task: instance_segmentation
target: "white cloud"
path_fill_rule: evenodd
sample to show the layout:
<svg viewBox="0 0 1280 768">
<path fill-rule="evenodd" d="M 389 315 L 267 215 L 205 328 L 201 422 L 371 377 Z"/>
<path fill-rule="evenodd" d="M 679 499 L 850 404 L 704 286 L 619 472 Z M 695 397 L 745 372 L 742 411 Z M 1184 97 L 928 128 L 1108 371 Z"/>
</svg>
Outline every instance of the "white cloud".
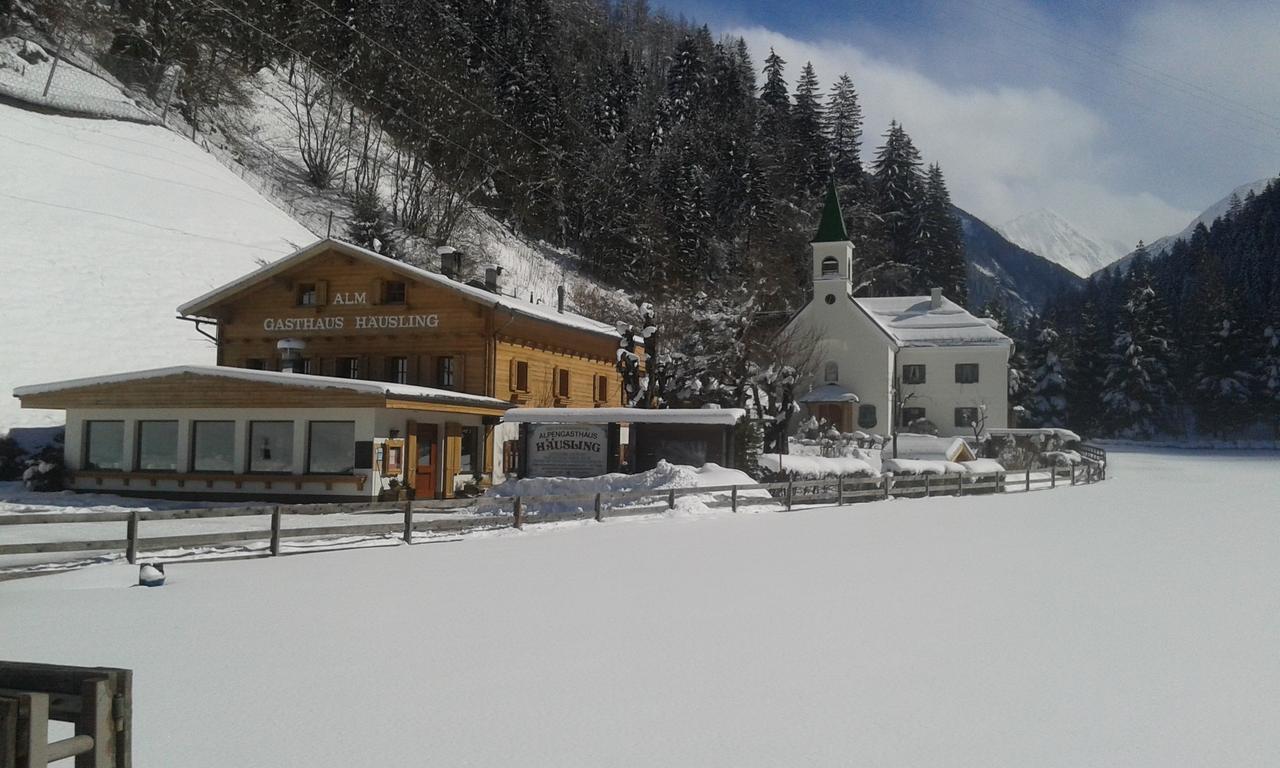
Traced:
<svg viewBox="0 0 1280 768">
<path fill-rule="evenodd" d="M 762 27 L 743 27 L 726 31 L 746 39 L 757 62 L 773 47 L 788 63 L 788 79 L 793 82 L 804 62 L 812 61 L 821 81 L 826 84 L 848 71 L 859 90 L 867 120 L 863 159 L 869 160 L 891 118 L 902 122 L 929 162 L 941 162 L 957 204 L 995 225 L 1037 208 L 1052 208 L 1097 237 L 1128 243 L 1181 229 L 1197 212 L 1170 205 L 1156 194 L 1127 192 L 1116 176 L 1132 163 L 1108 150 L 1110 129 L 1106 120 L 1086 105 L 1050 87 L 968 86 L 945 85 L 915 70 L 882 60 L 846 43 L 796 40 Z"/>
</svg>

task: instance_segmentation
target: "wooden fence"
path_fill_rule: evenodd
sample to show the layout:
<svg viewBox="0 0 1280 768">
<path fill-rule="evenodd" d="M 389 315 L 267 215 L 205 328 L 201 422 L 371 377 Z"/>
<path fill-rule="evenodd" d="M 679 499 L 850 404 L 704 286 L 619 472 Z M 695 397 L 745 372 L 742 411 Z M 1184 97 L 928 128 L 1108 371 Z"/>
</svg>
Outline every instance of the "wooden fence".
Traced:
<svg viewBox="0 0 1280 768">
<path fill-rule="evenodd" d="M 74 756 L 76 768 L 129 768 L 131 763 L 132 713 L 132 673 L 128 669 L 92 668 L 0 661 L 0 768 L 45 768 L 50 764 Z M 74 723 L 74 736 L 49 742 L 49 721 Z"/>
<path fill-rule="evenodd" d="M 120 551 L 134 564 L 146 552 L 268 541 L 265 554 L 280 555 L 284 540 L 347 537 L 394 537 L 411 544 L 416 534 L 456 534 L 507 527 L 521 529 L 527 523 L 609 518 L 658 513 L 675 508 L 677 499 L 686 495 L 713 496 L 704 505 L 738 512 L 743 506 L 780 505 L 789 511 L 797 505 L 840 505 L 884 499 L 1029 491 L 1095 482 L 1105 478 L 1105 465 L 1085 464 L 1014 473 L 966 473 L 867 478 L 834 477 L 755 484 L 533 497 L 489 497 L 467 500 L 285 505 L 112 512 L 42 513 L 0 516 L 0 526 L 90 523 L 124 523 L 123 538 L 0 544 L 0 556 L 29 554 Z M 268 524 L 254 529 L 143 537 L 143 522 L 240 517 L 268 519 Z M 320 517 L 337 514 L 393 514 L 400 518 L 393 522 L 283 527 L 284 516 L 310 515 Z"/>
</svg>

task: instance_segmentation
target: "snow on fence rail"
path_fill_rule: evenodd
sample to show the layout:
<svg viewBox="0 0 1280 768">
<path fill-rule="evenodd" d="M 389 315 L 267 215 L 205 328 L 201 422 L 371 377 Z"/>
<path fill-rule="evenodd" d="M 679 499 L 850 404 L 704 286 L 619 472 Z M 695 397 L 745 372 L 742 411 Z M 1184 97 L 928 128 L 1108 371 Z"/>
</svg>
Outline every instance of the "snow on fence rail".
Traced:
<svg viewBox="0 0 1280 768">
<path fill-rule="evenodd" d="M 780 506 L 789 511 L 797 505 L 842 505 L 883 499 L 1021 492 L 1097 482 L 1105 478 L 1105 464 L 1087 463 L 1019 473 L 1001 472 L 907 475 L 866 478 L 834 477 L 742 485 L 707 486 L 556 496 L 511 497 L 366 503 L 275 505 L 163 510 L 57 513 L 22 513 L 0 517 L 0 527 L 60 524 L 125 523 L 124 537 L 0 544 L 0 556 L 107 551 L 123 552 L 130 563 L 136 563 L 143 552 L 268 541 L 267 554 L 280 555 L 283 540 L 349 537 L 394 538 L 412 544 L 415 534 L 457 534 L 502 528 L 522 529 L 526 523 L 545 523 L 662 513 L 675 508 L 678 497 L 701 496 L 703 506 L 731 510 L 760 505 Z M 142 537 L 143 522 L 173 521 L 241 517 L 269 517 L 268 528 Z M 390 522 L 284 527 L 284 516 L 330 516 L 340 514 L 397 515 L 400 519 Z"/>
</svg>

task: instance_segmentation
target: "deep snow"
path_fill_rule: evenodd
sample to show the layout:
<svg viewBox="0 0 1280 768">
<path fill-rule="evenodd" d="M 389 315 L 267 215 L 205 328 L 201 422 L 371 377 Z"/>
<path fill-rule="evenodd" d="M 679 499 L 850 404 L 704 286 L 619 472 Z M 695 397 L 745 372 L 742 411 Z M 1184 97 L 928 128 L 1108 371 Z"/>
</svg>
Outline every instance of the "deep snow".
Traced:
<svg viewBox="0 0 1280 768">
<path fill-rule="evenodd" d="M 162 589 L 130 589 L 138 570 L 118 564 L 0 584 L 0 658 L 134 668 L 136 766 L 615 765 L 1172 766 L 1273 766 L 1280 760 L 1280 613 L 1280 465 L 1274 454 L 1116 453 L 1107 483 L 1018 495 L 900 500 L 790 513 L 690 516 L 568 524 L 436 544 L 247 561 L 170 565 Z"/>
<path fill-rule="evenodd" d="M 214 348 L 187 323 L 174 319 L 175 306 L 254 268 L 258 259 L 275 259 L 316 238 L 194 144 L 160 127 L 35 113 L 0 103 L 0 255 L 0 307 L 4 307 L 5 325 L 0 351 L 0 433 L 13 426 L 63 423 L 62 412 L 22 410 L 10 391 L 20 385 L 183 363 L 214 363 Z"/>
</svg>

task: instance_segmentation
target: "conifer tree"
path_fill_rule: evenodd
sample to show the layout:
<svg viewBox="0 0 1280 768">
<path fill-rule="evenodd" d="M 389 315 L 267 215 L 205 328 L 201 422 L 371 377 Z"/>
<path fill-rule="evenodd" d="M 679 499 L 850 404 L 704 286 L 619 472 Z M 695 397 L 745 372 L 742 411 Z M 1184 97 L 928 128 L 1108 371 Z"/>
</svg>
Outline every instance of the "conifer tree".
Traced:
<svg viewBox="0 0 1280 768">
<path fill-rule="evenodd" d="M 848 74 L 842 74 L 832 89 L 824 116 L 826 133 L 831 152 L 831 164 L 838 184 L 842 187 L 860 184 L 863 171 L 860 157 L 863 120 L 862 111 L 854 85 Z"/>
<path fill-rule="evenodd" d="M 376 191 L 369 189 L 359 189 L 352 197 L 352 217 L 346 228 L 348 240 L 354 244 L 387 256 L 396 257 L 396 240 L 386 216 L 386 212 Z"/>
<path fill-rule="evenodd" d="M 1103 384 L 1102 398 L 1106 423 L 1111 433 L 1121 437 L 1149 439 L 1169 427 L 1168 419 L 1169 409 L 1175 400 L 1169 374 L 1171 351 L 1162 306 L 1153 287 L 1145 264 L 1136 259 L 1129 275 L 1128 299 L 1121 309 Z"/>
<path fill-rule="evenodd" d="M 1091 301 L 1084 304 L 1079 320 L 1079 324 L 1073 339 L 1070 376 L 1067 391 L 1072 428 L 1087 433 L 1093 433 L 1101 428 L 1102 414 L 1099 397 L 1106 374 L 1108 352 L 1111 346 L 1108 331 L 1095 304 Z"/>
<path fill-rule="evenodd" d="M 1257 401 L 1261 415 L 1271 422 L 1274 438 L 1280 439 L 1280 323 L 1271 322 L 1262 330 L 1262 346 L 1259 358 L 1259 374 L 1256 380 Z"/>
<path fill-rule="evenodd" d="M 790 140 L 794 153 L 791 158 L 794 190 L 803 194 L 813 194 L 820 190 L 827 178 L 829 169 L 829 151 L 826 137 L 823 130 L 824 109 L 819 100 L 819 84 L 812 63 L 806 63 L 797 84 L 795 102 L 791 109 Z"/>
<path fill-rule="evenodd" d="M 919 153 L 901 125 L 893 121 L 885 135 L 885 143 L 878 149 L 875 161 L 873 186 L 876 200 L 876 211 L 882 224 L 882 234 L 888 249 L 885 260 L 877 266 L 878 274 L 874 281 L 874 291 L 880 295 L 911 295 L 920 282 L 922 268 L 916 248 L 918 228 L 924 201 L 925 182 L 920 169 L 922 164 Z"/>
<path fill-rule="evenodd" d="M 921 279 L 916 283 L 914 292 L 925 293 L 933 287 L 941 287 L 945 295 L 962 306 L 967 303 L 967 268 L 961 226 L 953 211 L 950 197 L 940 167 L 935 163 L 928 168 L 924 198 L 914 250 L 920 253 Z"/>
<path fill-rule="evenodd" d="M 1030 374 L 1029 397 L 1027 401 L 1028 416 L 1032 424 L 1041 427 L 1069 427 L 1067 398 L 1068 378 L 1062 351 L 1063 345 L 1060 335 L 1051 323 L 1045 322 L 1031 343 L 1027 355 Z"/>
<path fill-rule="evenodd" d="M 1252 361 L 1248 353 L 1247 337 L 1232 302 L 1219 299 L 1207 313 L 1206 324 L 1198 344 L 1198 360 L 1195 370 L 1195 383 L 1194 406 L 1199 430 L 1223 436 L 1232 432 L 1248 422 L 1251 416 L 1248 409 L 1254 376 L 1248 369 Z"/>
</svg>

